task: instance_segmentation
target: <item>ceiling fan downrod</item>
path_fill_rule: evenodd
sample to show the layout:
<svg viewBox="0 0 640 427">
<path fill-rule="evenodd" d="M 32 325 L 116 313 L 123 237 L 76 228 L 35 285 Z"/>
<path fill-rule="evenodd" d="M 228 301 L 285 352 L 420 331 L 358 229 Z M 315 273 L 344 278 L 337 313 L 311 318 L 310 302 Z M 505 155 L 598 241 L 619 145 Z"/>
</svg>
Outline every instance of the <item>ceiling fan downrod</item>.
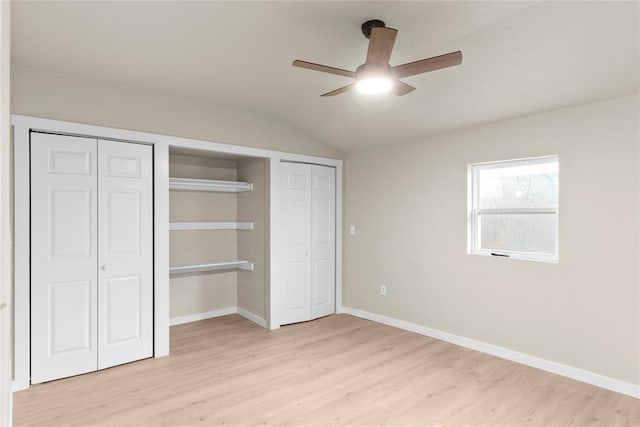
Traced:
<svg viewBox="0 0 640 427">
<path fill-rule="evenodd" d="M 386 27 L 386 25 L 384 21 L 380 20 L 370 20 L 365 22 L 361 25 L 361 29 L 363 34 L 365 38 L 370 39 L 371 33 L 372 28 L 382 27 Z"/>
</svg>

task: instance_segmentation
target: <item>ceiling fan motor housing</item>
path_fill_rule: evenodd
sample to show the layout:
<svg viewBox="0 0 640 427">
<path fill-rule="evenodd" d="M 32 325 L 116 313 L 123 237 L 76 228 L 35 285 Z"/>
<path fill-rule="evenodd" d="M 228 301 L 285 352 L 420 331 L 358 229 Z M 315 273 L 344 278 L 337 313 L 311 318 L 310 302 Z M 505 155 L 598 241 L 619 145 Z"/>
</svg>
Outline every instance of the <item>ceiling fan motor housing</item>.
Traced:
<svg viewBox="0 0 640 427">
<path fill-rule="evenodd" d="M 364 22 L 361 27 L 362 32 L 367 39 L 370 39 L 371 32 L 372 28 L 381 27 L 386 27 L 386 25 L 384 21 L 380 20 L 370 20 L 365 22 Z"/>
<path fill-rule="evenodd" d="M 384 66 L 379 66 L 365 63 L 357 67 L 355 72 L 356 78 L 360 78 L 372 76 L 388 76 L 392 75 L 392 71 L 390 65 Z"/>
</svg>

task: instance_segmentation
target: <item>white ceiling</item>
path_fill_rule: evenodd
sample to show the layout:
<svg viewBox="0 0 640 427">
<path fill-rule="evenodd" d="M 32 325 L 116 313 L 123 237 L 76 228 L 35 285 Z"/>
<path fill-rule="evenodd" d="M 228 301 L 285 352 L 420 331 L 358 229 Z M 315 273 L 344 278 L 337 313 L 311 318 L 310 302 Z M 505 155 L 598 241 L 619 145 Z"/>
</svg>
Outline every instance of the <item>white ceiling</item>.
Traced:
<svg viewBox="0 0 640 427">
<path fill-rule="evenodd" d="M 639 2 L 491 2 L 477 1 L 413 2 L 348 1 L 236 2 L 19 2 L 12 5 L 12 57 L 13 65 L 68 74 L 250 110 L 283 121 L 339 150 L 346 151 L 377 144 L 402 142 L 459 128 L 634 93 L 639 91 Z M 390 95 L 370 97 L 353 93 L 323 99 L 318 95 L 349 83 L 347 78 L 291 67 L 292 60 L 300 59 L 353 70 L 364 61 L 368 41 L 361 35 L 360 24 L 376 17 L 399 31 L 390 65 L 395 65 L 462 49 L 464 58 L 461 66 L 404 79 L 418 89 L 403 98 Z"/>
</svg>

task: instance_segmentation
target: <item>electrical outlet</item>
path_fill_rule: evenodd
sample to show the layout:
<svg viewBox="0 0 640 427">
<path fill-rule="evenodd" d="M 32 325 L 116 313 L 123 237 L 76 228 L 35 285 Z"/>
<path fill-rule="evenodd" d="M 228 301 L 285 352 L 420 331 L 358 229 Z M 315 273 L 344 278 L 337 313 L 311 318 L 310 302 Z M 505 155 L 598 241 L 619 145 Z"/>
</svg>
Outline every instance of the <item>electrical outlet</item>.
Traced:
<svg viewBox="0 0 640 427">
<path fill-rule="evenodd" d="M 382 296 L 386 296 L 387 294 L 387 287 L 385 285 L 381 285 L 380 288 L 380 295 Z"/>
</svg>

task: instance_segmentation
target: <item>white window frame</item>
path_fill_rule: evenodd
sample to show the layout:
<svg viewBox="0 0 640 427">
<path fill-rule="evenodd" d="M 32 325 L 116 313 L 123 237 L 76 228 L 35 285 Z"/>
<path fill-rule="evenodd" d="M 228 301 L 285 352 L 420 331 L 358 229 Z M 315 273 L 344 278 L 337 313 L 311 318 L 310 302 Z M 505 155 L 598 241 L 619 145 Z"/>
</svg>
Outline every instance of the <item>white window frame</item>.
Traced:
<svg viewBox="0 0 640 427">
<path fill-rule="evenodd" d="M 503 258 L 511 258 L 555 263 L 559 263 L 559 206 L 555 208 L 529 208 L 507 209 L 479 209 L 479 172 L 486 169 L 495 169 L 531 165 L 545 163 L 559 163 L 559 155 L 552 155 L 539 157 L 468 164 L 468 233 L 467 252 L 471 255 L 493 256 Z M 480 215 L 490 215 L 493 214 L 555 214 L 556 244 L 556 253 L 552 254 L 541 253 L 482 249 L 479 247 L 480 241 L 480 232 L 479 221 Z"/>
</svg>

